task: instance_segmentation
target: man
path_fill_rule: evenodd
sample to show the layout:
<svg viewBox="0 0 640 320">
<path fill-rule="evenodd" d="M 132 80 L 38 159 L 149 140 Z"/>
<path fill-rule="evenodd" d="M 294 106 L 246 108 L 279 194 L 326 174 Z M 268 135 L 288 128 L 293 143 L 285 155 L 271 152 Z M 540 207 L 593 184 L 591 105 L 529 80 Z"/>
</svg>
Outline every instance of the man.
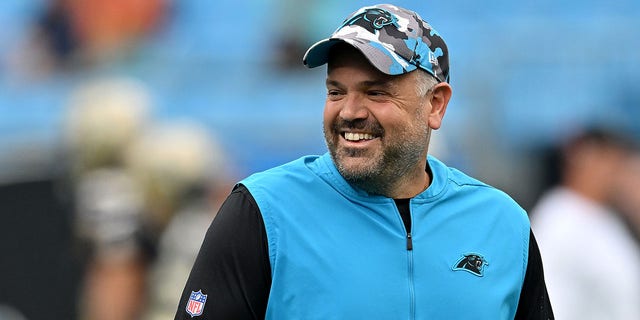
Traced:
<svg viewBox="0 0 640 320">
<path fill-rule="evenodd" d="M 621 176 L 633 176 L 632 170 L 625 170 L 630 157 L 631 147 L 624 137 L 603 129 L 591 128 L 570 137 L 559 149 L 560 182 L 545 192 L 532 212 L 531 224 L 539 237 L 540 248 L 545 254 L 544 266 L 546 270 L 549 292 L 554 298 L 554 306 L 558 318 L 570 320 L 609 319 L 636 319 L 640 313 L 640 248 L 621 215 L 611 208 L 617 198 L 629 192 L 637 194 L 639 189 L 627 186 L 623 190 L 618 184 L 622 182 Z"/>
<path fill-rule="evenodd" d="M 331 37 L 312 46 L 303 59 L 308 68 L 327 64 L 327 97 L 324 114 L 324 132 L 329 152 L 321 156 L 308 156 L 276 168 L 253 175 L 239 183 L 223 205 L 207 234 L 180 301 L 176 318 L 237 319 L 474 319 L 552 318 L 543 278 L 540 256 L 525 212 L 505 194 L 446 166 L 427 154 L 431 130 L 439 128 L 451 95 L 447 49 L 442 37 L 414 12 L 390 5 L 364 7 L 351 15 Z"/>
</svg>

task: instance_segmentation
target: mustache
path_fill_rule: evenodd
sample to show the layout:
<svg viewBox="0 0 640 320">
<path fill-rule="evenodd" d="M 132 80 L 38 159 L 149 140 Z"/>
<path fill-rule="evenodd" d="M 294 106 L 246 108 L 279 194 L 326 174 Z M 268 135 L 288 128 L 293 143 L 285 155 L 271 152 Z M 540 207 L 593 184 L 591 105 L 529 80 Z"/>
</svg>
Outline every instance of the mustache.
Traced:
<svg viewBox="0 0 640 320">
<path fill-rule="evenodd" d="M 361 119 L 351 120 L 337 119 L 332 126 L 332 130 L 337 133 L 348 130 L 356 130 L 365 132 L 373 134 L 375 136 L 383 136 L 385 132 L 381 125 L 376 121 Z"/>
</svg>

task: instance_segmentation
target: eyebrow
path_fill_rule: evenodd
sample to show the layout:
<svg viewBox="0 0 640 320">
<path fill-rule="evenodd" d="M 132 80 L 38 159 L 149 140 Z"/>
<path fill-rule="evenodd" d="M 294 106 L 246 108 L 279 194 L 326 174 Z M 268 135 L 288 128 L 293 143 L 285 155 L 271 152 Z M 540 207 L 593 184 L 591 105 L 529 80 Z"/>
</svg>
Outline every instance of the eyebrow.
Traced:
<svg viewBox="0 0 640 320">
<path fill-rule="evenodd" d="M 382 79 L 378 80 L 374 80 L 364 81 L 359 84 L 360 86 L 365 87 L 375 87 L 373 86 L 382 87 L 388 89 L 394 88 L 395 84 L 391 81 L 386 79 Z M 326 85 L 328 86 L 343 87 L 344 85 L 338 81 L 329 79 L 326 80 Z"/>
</svg>

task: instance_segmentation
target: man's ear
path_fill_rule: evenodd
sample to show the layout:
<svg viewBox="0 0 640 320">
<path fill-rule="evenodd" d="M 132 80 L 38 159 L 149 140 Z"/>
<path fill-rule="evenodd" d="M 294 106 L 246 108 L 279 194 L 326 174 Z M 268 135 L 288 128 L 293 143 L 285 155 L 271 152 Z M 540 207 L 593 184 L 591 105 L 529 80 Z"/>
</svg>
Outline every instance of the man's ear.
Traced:
<svg viewBox="0 0 640 320">
<path fill-rule="evenodd" d="M 434 86 L 431 94 L 430 101 L 431 109 L 428 118 L 428 124 L 430 128 L 435 129 L 439 129 L 446 111 L 447 106 L 452 95 L 452 89 L 450 85 L 445 82 L 441 82 Z"/>
</svg>

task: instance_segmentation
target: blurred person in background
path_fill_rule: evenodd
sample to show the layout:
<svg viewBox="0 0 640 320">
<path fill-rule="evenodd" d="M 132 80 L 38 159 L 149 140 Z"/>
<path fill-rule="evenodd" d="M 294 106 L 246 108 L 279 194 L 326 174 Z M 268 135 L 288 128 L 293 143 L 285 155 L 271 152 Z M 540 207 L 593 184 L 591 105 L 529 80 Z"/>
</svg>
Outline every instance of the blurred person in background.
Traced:
<svg viewBox="0 0 640 320">
<path fill-rule="evenodd" d="M 618 179 L 615 189 L 615 195 L 614 204 L 618 211 L 627 222 L 631 231 L 635 237 L 640 247 L 640 153 L 637 149 L 623 164 L 618 171 L 624 173 L 617 175 Z"/>
<path fill-rule="evenodd" d="M 622 176 L 629 174 L 624 165 L 629 159 L 629 144 L 624 138 L 605 129 L 587 129 L 570 138 L 560 147 L 559 164 L 560 182 L 544 194 L 531 212 L 532 226 L 539 242 L 549 294 L 553 302 L 554 312 L 559 319 L 575 320 L 596 319 L 610 319 L 621 320 L 636 319 L 640 312 L 640 249 L 622 218 L 611 206 L 618 190 L 616 186 Z"/>
<path fill-rule="evenodd" d="M 12 55 L 12 67 L 17 70 L 15 74 L 28 78 L 36 78 L 59 72 L 82 71 L 118 61 L 122 62 L 135 57 L 136 48 L 143 40 L 161 27 L 165 21 L 169 6 L 169 0 L 138 0 L 134 1 L 124 0 L 47 0 L 43 5 L 42 11 L 31 28 L 28 36 Z"/>
<path fill-rule="evenodd" d="M 159 320 L 172 318 L 178 303 L 177 298 L 182 290 L 205 234 L 219 207 L 231 187 L 227 181 L 234 175 L 222 147 L 214 137 L 200 126 L 191 122 L 157 124 L 150 128 L 131 146 L 127 156 L 127 167 L 143 191 L 146 220 L 148 225 L 155 237 L 156 254 L 148 269 L 146 277 L 146 302 L 140 319 L 151 320 Z"/>
<path fill-rule="evenodd" d="M 214 216 L 220 199 L 229 190 L 225 183 L 229 170 L 222 148 L 212 135 L 195 123 L 153 122 L 148 118 L 152 107 L 151 97 L 144 86 L 130 79 L 115 78 L 89 82 L 74 93 L 68 112 L 68 138 L 77 203 L 76 222 L 78 235 L 89 247 L 88 263 L 80 305 L 80 318 L 93 320 L 154 319 L 169 319 L 177 307 L 177 300 L 207 228 Z"/>
<path fill-rule="evenodd" d="M 0 185 L 2 252 L 11 257 L 11 263 L 0 262 L 0 271 L 7 275 L 0 279 L 0 305 L 6 304 L 20 312 L 27 318 L 74 319 L 78 317 L 77 297 L 83 297 L 86 293 L 78 293 L 85 267 L 85 251 L 79 250 L 78 242 L 91 244 L 91 258 L 111 255 L 106 248 L 119 246 L 124 249 L 126 239 L 135 227 L 141 207 L 140 195 L 131 176 L 123 170 L 121 152 L 145 120 L 144 94 L 133 92 L 134 97 L 122 97 L 137 90 L 131 80 L 107 80 L 97 84 L 90 79 L 93 71 L 104 71 L 104 67 L 133 61 L 140 46 L 164 22 L 167 0 L 122 1 L 46 0 L 41 1 L 9 1 L 0 5 L 5 16 L 26 15 L 20 19 L 0 22 L 5 33 L 15 34 L 13 41 L 3 41 L 0 63 L 2 87 L 0 91 L 0 123 L 4 152 L 0 165 L 2 179 Z M 77 81 L 86 83 L 74 94 L 73 110 L 65 115 L 65 101 Z M 60 121 L 67 121 L 69 135 L 62 138 Z M 6 13 L 12 2 L 20 3 L 16 12 Z M 123 282 L 114 277 L 109 286 L 120 286 Z M 92 259 L 89 268 L 97 268 Z"/>
<path fill-rule="evenodd" d="M 65 127 L 71 179 L 70 184 L 74 195 L 75 211 L 75 234 L 87 250 L 87 265 L 79 305 L 80 319 L 133 319 L 137 317 L 144 297 L 144 274 L 147 261 L 153 256 L 150 235 L 143 227 L 144 207 L 143 192 L 125 166 L 126 151 L 144 130 L 148 124 L 152 100 L 145 86 L 135 80 L 124 78 L 102 78 L 89 81 L 73 90 L 67 109 Z"/>
</svg>

